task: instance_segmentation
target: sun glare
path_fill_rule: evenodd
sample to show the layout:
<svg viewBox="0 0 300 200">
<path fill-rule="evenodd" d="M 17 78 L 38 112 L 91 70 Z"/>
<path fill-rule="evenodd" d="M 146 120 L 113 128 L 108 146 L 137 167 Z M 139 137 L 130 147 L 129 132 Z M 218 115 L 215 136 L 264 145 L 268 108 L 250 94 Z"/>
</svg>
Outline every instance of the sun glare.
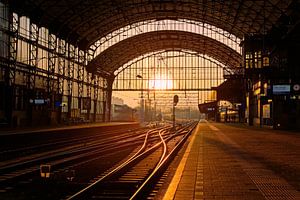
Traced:
<svg viewBox="0 0 300 200">
<path fill-rule="evenodd" d="M 172 80 L 164 78 L 165 77 L 157 77 L 153 80 L 149 80 L 149 84 L 150 88 L 156 89 L 159 90 L 167 89 L 171 89 L 173 88 L 173 84 Z"/>
</svg>

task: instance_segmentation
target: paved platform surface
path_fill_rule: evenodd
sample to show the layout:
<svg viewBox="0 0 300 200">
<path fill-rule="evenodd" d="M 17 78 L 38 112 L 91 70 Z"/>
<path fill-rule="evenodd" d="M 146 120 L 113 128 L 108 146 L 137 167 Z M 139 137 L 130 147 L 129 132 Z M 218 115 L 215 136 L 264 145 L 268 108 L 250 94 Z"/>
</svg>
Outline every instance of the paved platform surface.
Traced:
<svg viewBox="0 0 300 200">
<path fill-rule="evenodd" d="M 16 128 L 0 128 L 0 136 L 3 135 L 7 135 L 20 134 L 44 132 L 55 131 L 59 131 L 76 129 L 80 129 L 98 127 L 106 127 L 124 125 L 129 125 L 133 124 L 136 125 L 139 123 L 135 122 L 100 122 L 98 123 L 89 123 L 74 125 L 67 125 L 43 127 L 36 127 Z"/>
<path fill-rule="evenodd" d="M 241 199 L 249 200 L 272 199 L 285 199 L 290 200 L 295 199 L 300 200 L 300 133 L 292 133 L 288 132 L 235 126 L 217 123 L 200 122 L 197 127 L 183 156 L 172 180 L 164 196 L 164 200 L 175 199 L 175 200 L 208 199 L 226 199 L 230 200 Z"/>
</svg>

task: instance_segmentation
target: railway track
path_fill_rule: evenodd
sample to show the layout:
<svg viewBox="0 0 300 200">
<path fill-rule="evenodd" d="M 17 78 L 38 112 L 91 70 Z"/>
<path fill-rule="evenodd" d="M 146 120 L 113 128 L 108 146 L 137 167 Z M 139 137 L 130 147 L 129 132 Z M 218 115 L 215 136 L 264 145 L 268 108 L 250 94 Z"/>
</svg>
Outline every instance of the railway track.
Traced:
<svg viewBox="0 0 300 200">
<path fill-rule="evenodd" d="M 95 137 L 87 137 L 80 139 L 75 139 L 68 142 L 62 141 L 56 149 L 55 146 L 58 143 L 54 143 L 39 145 L 29 148 L 33 153 L 26 156 L 21 155 L 13 159 L 1 161 L 0 168 L 0 186 L 5 184 L 6 182 L 13 181 L 18 178 L 28 176 L 39 171 L 40 164 L 49 164 L 55 169 L 63 165 L 72 165 L 73 163 L 84 162 L 90 158 L 101 156 L 102 154 L 113 151 L 117 151 L 121 148 L 125 148 L 134 145 L 138 145 L 143 140 L 144 131 L 133 131 L 131 132 L 126 132 L 118 135 L 116 132 L 110 134 L 117 135 L 107 138 L 103 139 L 99 139 L 99 136 Z M 43 150 L 44 146 L 52 145 L 52 150 Z M 60 148 L 62 142 L 65 146 Z M 21 150 L 17 150 L 14 152 L 23 151 Z"/>
<path fill-rule="evenodd" d="M 75 199 L 145 199 L 155 184 L 155 183 L 162 175 L 171 161 L 190 134 L 196 125 L 196 123 L 191 123 L 186 126 L 181 128 L 174 132 L 172 131 L 170 127 L 158 130 L 151 130 L 147 132 L 144 142 L 140 149 L 131 157 L 105 175 L 96 180 L 91 184 L 74 194 L 67 197 L 68 200 Z M 159 137 L 159 140 L 154 143 L 149 139 L 153 137 Z"/>
<path fill-rule="evenodd" d="M 2 162 L 8 160 L 12 158 L 21 157 L 23 157 L 27 155 L 31 155 L 38 152 L 44 151 L 48 151 L 62 147 L 80 144 L 83 142 L 88 142 L 97 140 L 101 139 L 102 141 L 104 137 L 108 137 L 112 136 L 115 137 L 119 137 L 123 136 L 126 137 L 130 134 L 135 134 L 137 130 L 138 131 L 141 131 L 140 127 L 135 129 L 125 131 L 119 130 L 112 130 L 94 134 L 93 135 L 81 136 L 75 136 L 64 138 L 59 138 L 55 139 L 51 138 L 51 141 L 43 142 L 45 141 L 40 141 L 40 143 L 31 145 L 27 144 L 26 146 L 16 147 L 13 144 L 11 147 L 7 147 L 0 150 L 0 161 Z M 15 141 L 6 141 L 11 144 Z M 117 134 L 119 135 L 117 136 L 113 136 Z"/>
<path fill-rule="evenodd" d="M 33 147 L 35 153 L 19 158 L 6 160 L 0 164 L 0 199 L 14 199 L 21 194 L 27 197 L 22 199 L 50 199 L 79 198 L 71 196 L 85 187 L 91 188 L 98 187 L 93 185 L 101 185 L 103 193 L 93 194 L 88 191 L 87 199 L 94 197 L 100 198 L 123 197 L 128 198 L 134 194 L 140 188 L 155 169 L 162 163 L 167 162 L 165 160 L 180 142 L 183 138 L 188 136 L 188 132 L 187 127 L 177 128 L 177 132 L 171 131 L 171 126 L 139 130 L 119 134 L 115 133 L 109 137 L 95 139 L 88 137 L 80 143 L 70 143 L 70 146 L 61 147 L 43 151 L 37 147 Z M 51 177 L 47 180 L 41 179 L 39 174 L 40 164 L 47 164 L 51 165 Z M 161 171 L 167 164 L 163 164 L 157 171 Z M 76 175 L 71 175 L 68 173 L 74 171 Z M 141 187 L 147 187 L 148 183 Z M 190 124 L 189 129 L 193 126 Z M 89 191 L 94 189 L 86 189 Z M 151 175 L 154 177 L 159 176 Z M 152 178 L 149 179 L 153 182 Z"/>
</svg>

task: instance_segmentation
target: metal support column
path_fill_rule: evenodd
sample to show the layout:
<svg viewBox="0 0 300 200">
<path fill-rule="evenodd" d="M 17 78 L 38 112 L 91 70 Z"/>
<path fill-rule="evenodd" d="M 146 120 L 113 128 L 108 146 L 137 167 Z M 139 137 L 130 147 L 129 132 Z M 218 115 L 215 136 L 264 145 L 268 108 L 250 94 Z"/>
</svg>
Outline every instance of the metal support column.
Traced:
<svg viewBox="0 0 300 200">
<path fill-rule="evenodd" d="M 66 43 L 64 40 L 60 39 L 58 41 L 58 55 L 59 55 L 57 59 L 58 72 L 57 81 L 57 98 L 58 102 L 61 102 L 58 113 L 58 122 L 61 123 L 62 121 L 62 112 L 63 106 L 66 104 L 63 104 L 64 86 L 65 67 L 65 60 L 64 56 L 66 56 Z"/>
<path fill-rule="evenodd" d="M 264 92 L 264 78 L 261 74 L 259 78 L 260 82 L 260 87 L 259 102 L 258 100 L 259 106 L 259 115 L 260 127 L 263 127 L 264 123 L 263 116 L 263 99 L 265 95 Z"/>
<path fill-rule="evenodd" d="M 9 58 L 9 64 L 7 67 L 5 71 L 5 97 L 6 95 L 4 106 L 5 104 L 5 113 L 7 121 L 9 125 L 9 126 L 13 126 L 13 112 L 15 99 L 14 98 L 14 93 L 15 75 L 16 71 L 17 55 L 18 42 L 19 20 L 19 16 L 16 15 L 11 12 L 9 12 L 9 42 L 8 46 Z"/>
<path fill-rule="evenodd" d="M 48 112 L 49 122 L 50 124 L 58 119 L 54 116 L 54 98 L 55 90 L 54 86 L 55 72 L 56 58 L 57 60 L 56 51 L 57 41 L 55 35 L 49 33 L 48 38 L 48 49 L 49 47 L 48 54 L 48 66 L 47 83 L 47 87 L 48 105 Z"/>
<path fill-rule="evenodd" d="M 33 119 L 33 112 L 34 106 L 32 102 L 30 102 L 30 99 L 33 100 L 36 98 L 35 83 L 36 85 L 36 72 L 38 65 L 38 45 L 39 31 L 39 27 L 36 25 L 31 23 L 30 26 L 30 38 L 31 42 L 29 51 L 29 57 L 30 55 L 29 62 L 29 67 L 30 65 L 29 72 L 26 77 L 27 79 L 27 83 L 28 97 L 27 102 L 28 100 L 28 114 L 29 124 L 32 125 Z"/>
<path fill-rule="evenodd" d="M 94 112 L 93 121 L 96 122 L 97 116 L 97 105 L 98 101 L 99 87 L 99 76 L 96 75 L 94 78 L 94 84 L 93 82 L 94 92 Z"/>
<path fill-rule="evenodd" d="M 107 84 L 108 86 L 107 81 L 108 83 L 107 79 L 104 78 L 103 81 L 103 89 L 104 87 L 103 92 L 103 97 L 102 95 L 103 99 L 103 116 L 102 121 L 105 122 L 107 118 L 106 116 L 107 110 L 106 112 L 107 108 Z"/>
<path fill-rule="evenodd" d="M 254 121 L 253 117 L 254 119 L 253 108 L 254 110 L 253 105 L 254 107 L 253 102 L 254 101 L 253 98 L 254 98 L 253 95 L 253 90 L 252 79 L 249 79 L 248 82 L 248 90 L 249 94 L 248 99 L 249 104 L 248 107 L 248 124 L 249 126 L 253 126 L 253 119 Z"/>
<path fill-rule="evenodd" d="M 73 88 L 74 70 L 75 48 L 73 45 L 68 44 L 68 58 L 69 56 L 68 68 L 67 72 L 68 78 L 67 82 L 68 98 L 68 118 L 70 118 L 72 117 L 71 113 L 72 105 L 72 100 Z"/>
<path fill-rule="evenodd" d="M 91 92 L 92 79 L 92 75 L 91 73 L 87 73 L 87 99 L 88 97 L 91 102 L 91 94 L 92 90 Z M 91 119 L 90 118 L 90 114 L 91 108 L 89 107 L 87 111 L 87 120 Z"/>
<path fill-rule="evenodd" d="M 17 59 L 18 41 L 19 22 L 19 17 L 15 14 L 11 14 L 9 23 L 10 23 L 9 29 L 10 27 L 9 36 L 9 67 L 7 75 L 6 80 L 9 84 L 11 86 L 15 84 L 15 79 L 16 65 Z"/>
<path fill-rule="evenodd" d="M 112 88 L 114 80 L 115 77 L 109 77 L 106 79 L 107 83 L 106 92 L 105 97 L 106 95 L 106 100 L 104 101 L 105 103 L 105 107 L 104 111 L 105 121 L 106 121 L 110 122 L 111 120 L 111 110 L 112 94 Z"/>
<path fill-rule="evenodd" d="M 31 24 L 30 27 L 30 38 L 31 42 L 30 46 L 30 50 L 29 57 L 30 55 L 29 61 L 30 67 L 29 72 L 27 75 L 27 87 L 30 91 L 34 91 L 35 89 L 36 67 L 37 69 L 38 63 L 38 44 L 39 32 L 39 28 L 37 25 L 33 24 Z M 31 97 L 34 98 L 34 97 L 35 96 Z"/>
<path fill-rule="evenodd" d="M 80 113 L 81 113 L 82 107 L 82 102 L 83 92 L 84 72 L 85 56 L 85 52 L 80 50 L 78 50 L 78 72 L 77 76 L 78 82 L 78 108 Z"/>
</svg>

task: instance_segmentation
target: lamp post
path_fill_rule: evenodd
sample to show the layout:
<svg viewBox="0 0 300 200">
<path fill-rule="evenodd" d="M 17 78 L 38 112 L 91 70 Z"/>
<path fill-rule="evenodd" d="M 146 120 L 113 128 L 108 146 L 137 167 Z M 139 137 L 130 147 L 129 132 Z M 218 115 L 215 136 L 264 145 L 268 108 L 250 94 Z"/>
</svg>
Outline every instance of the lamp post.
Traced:
<svg viewBox="0 0 300 200">
<path fill-rule="evenodd" d="M 176 130 L 175 125 L 175 108 L 179 100 L 179 99 L 178 95 L 174 95 L 173 100 L 173 111 L 172 109 L 173 113 L 172 115 L 173 125 L 173 130 Z"/>
<path fill-rule="evenodd" d="M 137 75 L 136 78 L 141 79 L 141 98 L 140 107 L 141 107 L 140 111 L 141 123 L 145 122 L 144 121 L 144 106 L 143 91 L 143 77 L 141 75 Z"/>
</svg>

